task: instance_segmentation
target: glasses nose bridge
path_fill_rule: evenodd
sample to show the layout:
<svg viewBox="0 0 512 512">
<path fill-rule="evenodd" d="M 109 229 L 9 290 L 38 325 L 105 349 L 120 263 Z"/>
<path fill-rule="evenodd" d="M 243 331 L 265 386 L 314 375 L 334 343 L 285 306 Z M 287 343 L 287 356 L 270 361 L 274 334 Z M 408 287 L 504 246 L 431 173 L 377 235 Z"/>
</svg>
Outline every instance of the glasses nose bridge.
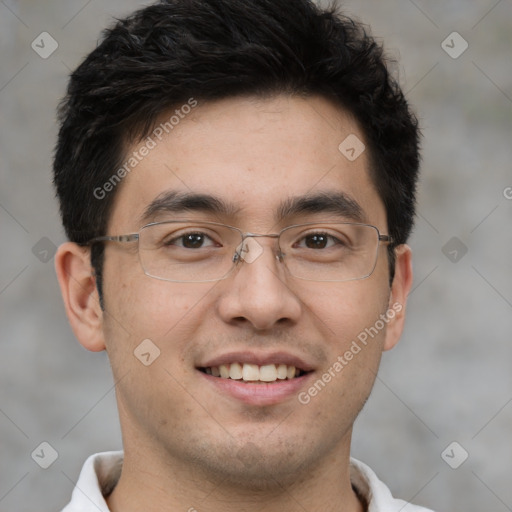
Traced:
<svg viewBox="0 0 512 512">
<path fill-rule="evenodd" d="M 280 236 L 280 234 L 273 233 L 269 234 L 263 234 L 248 232 L 246 233 L 242 233 L 242 239 L 244 240 L 247 238 L 251 237 L 253 238 L 262 237 L 279 238 Z"/>
<path fill-rule="evenodd" d="M 266 238 L 264 237 L 277 239 L 279 243 L 279 241 L 281 234 L 279 233 L 263 234 L 247 232 L 248 233 L 242 233 L 242 244 L 244 243 L 247 238 Z"/>
</svg>

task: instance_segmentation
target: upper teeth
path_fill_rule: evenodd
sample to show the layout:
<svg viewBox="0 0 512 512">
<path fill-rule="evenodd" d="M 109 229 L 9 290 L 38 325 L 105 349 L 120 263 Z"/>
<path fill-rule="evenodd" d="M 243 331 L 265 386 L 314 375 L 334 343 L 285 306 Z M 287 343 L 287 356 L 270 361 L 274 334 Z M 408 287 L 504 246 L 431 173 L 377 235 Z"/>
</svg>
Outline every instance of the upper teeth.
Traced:
<svg viewBox="0 0 512 512">
<path fill-rule="evenodd" d="M 283 364 L 271 364 L 259 366 L 259 365 L 244 363 L 245 364 L 235 363 L 225 364 L 216 367 L 211 367 L 205 368 L 205 372 L 216 377 L 228 378 L 236 380 L 253 381 L 272 382 L 278 380 L 291 379 L 301 372 L 294 366 L 290 366 Z"/>
</svg>

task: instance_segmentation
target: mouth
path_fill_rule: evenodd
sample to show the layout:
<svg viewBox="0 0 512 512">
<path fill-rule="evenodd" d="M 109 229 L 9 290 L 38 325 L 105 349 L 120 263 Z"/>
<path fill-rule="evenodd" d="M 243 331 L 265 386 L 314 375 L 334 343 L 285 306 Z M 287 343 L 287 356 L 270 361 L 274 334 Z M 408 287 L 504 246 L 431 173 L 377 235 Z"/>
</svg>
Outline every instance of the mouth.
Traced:
<svg viewBox="0 0 512 512">
<path fill-rule="evenodd" d="M 314 368 L 302 359 L 287 352 L 275 352 L 266 354 L 250 351 L 232 352 L 204 362 L 195 368 L 203 376 L 205 385 L 211 388 L 215 393 L 252 406 L 260 406 L 275 405 L 293 399 L 300 391 L 314 376 Z"/>
<path fill-rule="evenodd" d="M 295 366 L 281 363 L 260 365 L 248 363 L 232 362 L 234 363 L 223 364 L 216 366 L 200 367 L 198 370 L 208 375 L 222 379 L 229 379 L 253 384 L 261 383 L 267 384 L 287 380 L 292 380 L 301 377 L 309 372 Z"/>
</svg>

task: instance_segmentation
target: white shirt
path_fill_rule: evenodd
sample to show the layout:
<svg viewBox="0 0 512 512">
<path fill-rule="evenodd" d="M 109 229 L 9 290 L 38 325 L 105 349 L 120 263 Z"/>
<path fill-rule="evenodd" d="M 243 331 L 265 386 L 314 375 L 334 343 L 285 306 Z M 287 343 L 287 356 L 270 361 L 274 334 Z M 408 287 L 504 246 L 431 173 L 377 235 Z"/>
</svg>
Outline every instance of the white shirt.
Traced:
<svg viewBox="0 0 512 512">
<path fill-rule="evenodd" d="M 71 501 L 61 512 L 110 512 L 104 496 L 110 494 L 119 480 L 123 461 L 123 451 L 97 453 L 87 458 L 73 492 Z M 374 472 L 366 465 L 354 459 L 351 459 L 351 481 L 359 496 L 366 500 L 368 507 L 368 512 L 433 512 L 428 509 L 413 505 L 405 501 L 393 498 L 390 491 L 384 483 L 380 481 Z"/>
</svg>

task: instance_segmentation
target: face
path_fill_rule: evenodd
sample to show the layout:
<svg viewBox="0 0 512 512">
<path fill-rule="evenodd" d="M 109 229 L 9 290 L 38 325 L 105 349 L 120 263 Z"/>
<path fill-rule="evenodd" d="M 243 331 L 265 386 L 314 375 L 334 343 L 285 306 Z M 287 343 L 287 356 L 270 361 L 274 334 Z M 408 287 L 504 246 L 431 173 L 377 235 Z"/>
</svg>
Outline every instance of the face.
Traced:
<svg viewBox="0 0 512 512">
<path fill-rule="evenodd" d="M 275 238 L 256 238 L 263 251 L 253 262 L 241 262 L 227 278 L 216 282 L 182 283 L 163 281 L 146 276 L 138 260 L 136 243 L 106 243 L 104 270 L 104 308 L 100 328 L 115 376 L 125 446 L 136 443 L 140 456 L 164 457 L 178 466 L 197 465 L 203 471 L 228 481 L 263 482 L 271 474 L 294 477 L 305 468 L 313 468 L 329 458 L 348 454 L 352 424 L 371 391 L 382 351 L 393 344 L 397 316 L 386 314 L 397 297 L 390 296 L 387 248 L 381 243 L 374 272 L 365 279 L 342 282 L 314 282 L 291 277 L 277 257 Z M 199 105 L 147 154 L 120 184 L 108 229 L 109 235 L 133 233 L 149 222 L 185 218 L 223 223 L 251 233 L 273 234 L 290 225 L 311 222 L 349 222 L 355 220 L 348 211 L 320 208 L 318 212 L 290 210 L 280 219 L 283 203 L 317 195 L 338 193 L 359 206 L 360 219 L 388 234 L 385 209 L 369 177 L 366 151 L 350 162 L 337 147 L 351 133 L 364 142 L 364 136 L 352 118 L 323 98 L 300 99 L 281 96 L 270 99 L 232 99 Z M 234 363 L 263 366 L 282 364 L 302 370 L 299 377 L 261 384 L 208 375 L 211 368 Z M 150 205 L 167 193 L 210 195 L 231 207 L 214 212 L 192 207 L 180 212 L 161 204 L 141 220 Z M 134 354 L 138 346 L 148 338 L 161 354 L 147 367 Z M 363 345 L 361 332 L 374 327 Z"/>
</svg>

